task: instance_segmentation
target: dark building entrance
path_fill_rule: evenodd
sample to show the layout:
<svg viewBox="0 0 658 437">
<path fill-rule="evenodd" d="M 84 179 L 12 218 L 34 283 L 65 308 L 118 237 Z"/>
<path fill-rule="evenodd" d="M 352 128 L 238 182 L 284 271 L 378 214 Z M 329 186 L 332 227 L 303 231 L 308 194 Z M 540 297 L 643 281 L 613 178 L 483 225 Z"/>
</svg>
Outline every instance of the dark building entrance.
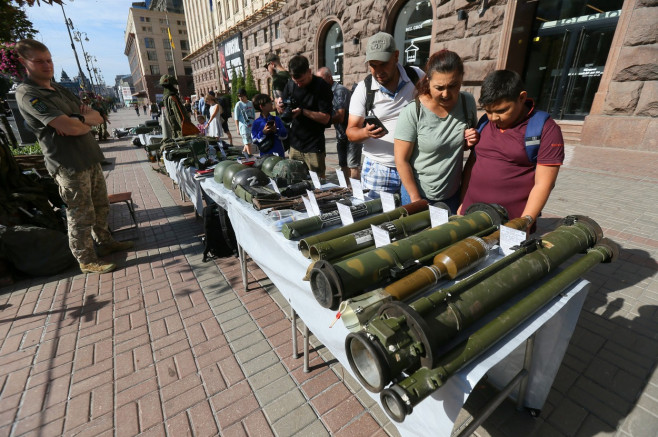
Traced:
<svg viewBox="0 0 658 437">
<path fill-rule="evenodd" d="M 524 76 L 529 95 L 535 98 L 537 107 L 550 113 L 555 119 L 584 119 L 589 113 L 594 96 L 598 88 L 624 0 L 575 1 L 547 0 L 539 2 L 534 22 Z"/>
</svg>

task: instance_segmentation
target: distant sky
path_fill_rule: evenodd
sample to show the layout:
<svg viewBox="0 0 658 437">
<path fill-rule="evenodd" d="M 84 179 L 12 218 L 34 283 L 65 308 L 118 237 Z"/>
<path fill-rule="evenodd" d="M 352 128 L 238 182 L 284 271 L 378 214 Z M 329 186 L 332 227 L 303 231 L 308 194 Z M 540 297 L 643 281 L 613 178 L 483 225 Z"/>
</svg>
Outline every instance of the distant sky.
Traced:
<svg viewBox="0 0 658 437">
<path fill-rule="evenodd" d="M 124 54 L 125 43 L 124 34 L 126 27 L 129 7 L 137 0 L 67 0 L 64 6 L 67 17 L 71 19 L 76 30 L 87 33 L 89 42 L 83 40 L 85 50 L 99 61 L 94 64 L 99 68 L 107 85 L 114 86 L 114 79 L 116 75 L 130 74 L 128 59 Z M 78 70 L 60 6 L 56 4 L 48 5 L 42 2 L 40 6 L 25 7 L 28 18 L 39 32 L 35 38 L 48 46 L 52 55 L 55 67 L 55 79 L 59 80 L 63 68 L 71 78 L 78 75 Z M 74 41 L 84 74 L 88 76 L 80 44 Z"/>
</svg>

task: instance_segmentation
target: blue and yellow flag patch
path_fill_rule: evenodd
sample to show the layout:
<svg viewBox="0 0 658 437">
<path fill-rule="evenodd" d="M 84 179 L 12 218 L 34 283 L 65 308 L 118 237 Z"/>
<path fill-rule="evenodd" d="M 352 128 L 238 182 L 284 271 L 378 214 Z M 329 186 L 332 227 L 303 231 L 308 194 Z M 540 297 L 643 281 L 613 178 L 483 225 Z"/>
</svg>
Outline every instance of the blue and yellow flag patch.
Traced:
<svg viewBox="0 0 658 437">
<path fill-rule="evenodd" d="M 30 100 L 30 104 L 40 113 L 47 113 L 48 111 L 46 104 L 41 101 L 37 98 L 36 97 L 31 99 Z"/>
</svg>

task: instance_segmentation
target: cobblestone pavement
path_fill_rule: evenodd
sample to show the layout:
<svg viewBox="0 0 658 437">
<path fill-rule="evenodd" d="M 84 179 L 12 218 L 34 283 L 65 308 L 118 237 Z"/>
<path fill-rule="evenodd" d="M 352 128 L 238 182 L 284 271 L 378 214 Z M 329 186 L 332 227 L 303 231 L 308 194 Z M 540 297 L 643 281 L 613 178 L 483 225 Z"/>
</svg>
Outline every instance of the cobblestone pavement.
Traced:
<svg viewBox="0 0 658 437">
<path fill-rule="evenodd" d="M 398 435 L 394 427 L 381 410 L 321 345 L 312 341 L 311 373 L 302 372 L 302 359 L 291 358 L 289 308 L 278 291 L 254 262 L 249 264 L 249 292 L 243 288 L 237 259 L 228 258 L 202 263 L 202 221 L 195 217 L 191 204 L 182 200 L 168 178 L 152 170 L 142 149 L 133 147 L 128 140 L 115 140 L 101 144 L 112 165 L 104 168 L 110 193 L 132 191 L 140 229 L 117 232 L 117 239 L 136 239 L 134 250 L 107 258 L 120 265 L 117 271 L 104 275 L 82 275 L 76 267 L 53 277 L 22 279 L 0 291 L 0 435 L 223 435 L 227 436 Z M 515 409 L 511 402 L 503 403 L 476 433 L 481 436 L 655 436 L 658 429 L 658 377 L 654 371 L 658 350 L 658 283 L 656 269 L 658 224 L 657 153 L 586 147 L 569 147 L 567 160 L 539 227 L 548 230 L 567 214 L 587 214 L 601 224 L 605 233 L 624 248 L 617 263 L 596 267 L 587 277 L 593 284 L 549 398 L 538 419 Z M 493 390 L 481 383 L 471 397 L 462 414 L 476 412 Z M 111 227 L 130 226 L 130 219 L 124 204 L 111 206 Z M 132 126 L 139 121 L 131 109 L 112 114 L 112 127 Z M 335 142 L 329 141 L 328 163 L 336 163 Z"/>
</svg>

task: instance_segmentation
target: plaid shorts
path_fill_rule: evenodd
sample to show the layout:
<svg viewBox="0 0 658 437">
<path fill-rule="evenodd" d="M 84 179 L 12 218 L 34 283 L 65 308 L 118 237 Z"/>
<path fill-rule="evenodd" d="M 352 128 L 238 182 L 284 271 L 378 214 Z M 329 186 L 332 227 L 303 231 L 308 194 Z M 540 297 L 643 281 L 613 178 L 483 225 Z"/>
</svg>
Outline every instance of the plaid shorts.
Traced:
<svg viewBox="0 0 658 437">
<path fill-rule="evenodd" d="M 364 161 L 361 177 L 361 180 L 363 189 L 370 189 L 378 192 L 383 191 L 391 193 L 399 193 L 401 185 L 401 181 L 398 173 L 395 167 L 388 167 L 371 160 L 370 158 L 366 157 Z M 373 197 L 373 193 L 368 196 Z"/>
</svg>

